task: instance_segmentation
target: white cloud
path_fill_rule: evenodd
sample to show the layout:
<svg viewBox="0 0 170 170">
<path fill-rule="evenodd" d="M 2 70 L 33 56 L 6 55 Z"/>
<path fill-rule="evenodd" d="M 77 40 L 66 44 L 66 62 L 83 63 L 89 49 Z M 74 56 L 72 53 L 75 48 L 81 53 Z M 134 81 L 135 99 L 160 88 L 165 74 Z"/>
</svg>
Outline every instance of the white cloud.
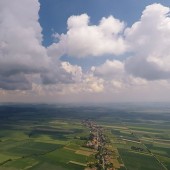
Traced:
<svg viewBox="0 0 170 170">
<path fill-rule="evenodd" d="M 12 90 L 19 89 L 24 90 L 31 89 L 34 82 L 29 80 L 28 75 L 35 74 L 39 74 L 39 77 L 42 78 L 42 82 L 46 84 L 54 83 L 63 82 L 67 83 L 72 81 L 71 75 L 64 70 L 61 65 L 60 61 L 53 57 L 53 53 L 52 46 L 47 50 L 42 44 L 42 29 L 39 23 L 39 14 L 38 14 L 40 6 L 38 0 L 12 0 L 14 1 L 6 0 L 2 0 L 0 3 L 0 88 Z"/>
<path fill-rule="evenodd" d="M 49 50 L 52 56 L 57 56 L 59 57 L 65 54 L 79 58 L 84 57 L 90 57 L 106 55 L 116 55 L 125 54 L 129 52 L 133 55 L 125 61 L 125 65 L 126 71 L 134 76 L 144 78 L 148 80 L 166 79 L 170 79 L 170 54 L 169 50 L 170 38 L 170 18 L 168 14 L 170 10 L 166 7 L 160 4 L 153 4 L 146 7 L 142 14 L 141 19 L 133 24 L 132 27 L 125 29 L 125 24 L 112 16 L 107 18 L 103 17 L 100 21 L 98 25 L 90 25 L 90 18 L 87 14 L 83 14 L 78 16 L 71 16 L 68 20 L 68 30 L 66 34 L 56 35 L 60 42 L 52 44 L 49 48 Z M 101 70 L 100 74 L 105 74 Z"/>
<path fill-rule="evenodd" d="M 38 1 L 30 0 L 19 1 L 17 0 L 12 1 L 8 0 L 0 1 L 0 61 L 0 88 L 11 89 L 31 89 L 31 82 L 27 81 L 27 76 L 24 74 L 30 74 L 40 72 L 45 72 L 48 67 L 49 60 L 46 54 L 46 50 L 41 44 L 42 38 L 41 29 L 40 25 L 38 21 L 39 17 L 38 15 L 39 5 Z"/>
<path fill-rule="evenodd" d="M 111 60 L 113 61 L 107 60 L 105 60 L 107 61 L 103 64 L 97 67 L 93 67 L 92 70 L 95 76 L 102 77 L 102 78 L 107 80 L 108 79 L 112 79 L 121 77 L 124 73 L 124 63 L 120 61 L 116 60 Z"/>
<path fill-rule="evenodd" d="M 0 94 L 7 96 L 18 96 L 18 100 L 22 96 L 30 95 L 31 102 L 31 95 L 35 97 L 36 95 L 45 96 L 61 96 L 66 99 L 68 95 L 71 101 L 75 95 L 77 99 L 91 97 L 97 101 L 100 100 L 102 101 L 111 100 L 113 97 L 120 100 L 137 99 L 140 95 L 143 100 L 148 95 L 153 99 L 158 93 L 161 97 L 161 87 L 164 93 L 169 92 L 170 66 L 170 19 L 169 15 L 170 9 L 159 4 L 154 4 L 149 6 L 144 10 L 140 20 L 132 25 L 130 28 L 125 28 L 125 24 L 112 16 L 102 18 L 97 26 L 90 23 L 90 18 L 86 13 L 78 16 L 72 16 L 67 19 L 68 31 L 64 34 L 55 34 L 52 36 L 58 40 L 47 48 L 42 45 L 42 29 L 38 21 L 39 18 L 38 13 L 40 6 L 37 0 L 12 0 L 4 0 L 0 2 Z M 73 65 L 68 62 L 62 62 L 59 58 L 65 54 L 69 56 L 80 58 L 85 57 L 94 57 L 110 55 L 130 54 L 126 52 L 130 52 L 131 56 L 123 61 L 113 59 L 107 60 L 102 64 L 98 66 L 94 66 L 86 72 L 79 65 Z M 7 92 L 6 90 L 12 90 Z"/>
<path fill-rule="evenodd" d="M 0 74 L 11 74 L 21 72 L 21 70 L 26 73 L 33 72 L 37 72 L 41 70 L 45 70 L 48 65 L 48 58 L 46 55 L 46 49 L 41 45 L 42 37 L 41 31 L 41 27 L 38 21 L 39 15 L 38 17 L 39 4 L 37 1 L 31 0 L 27 0 L 21 1 L 15 0 L 11 2 L 10 0 L 1 1 L 0 20 Z"/>
<path fill-rule="evenodd" d="M 72 79 L 76 82 L 80 82 L 82 79 L 83 74 L 82 69 L 81 67 L 76 65 L 72 65 L 68 62 L 62 62 L 62 64 L 61 62 L 62 66 L 66 72 L 72 75 Z"/>
<path fill-rule="evenodd" d="M 55 48 L 56 50 L 56 55 L 59 53 L 60 55 L 67 54 L 67 55 L 80 58 L 83 57 L 100 56 L 108 54 L 117 55 L 121 54 L 125 51 L 126 47 L 123 39 L 119 34 L 123 31 L 124 27 L 124 23 L 116 19 L 112 16 L 111 16 L 107 18 L 102 18 L 99 24 L 100 25 L 91 25 L 89 24 L 90 20 L 89 16 L 87 14 L 83 14 L 79 16 L 73 16 L 69 17 L 67 22 L 68 26 L 68 30 L 66 34 L 61 34 L 59 38 L 59 42 L 58 43 L 54 43 L 51 48 L 53 47 L 53 52 Z M 62 48 L 62 53 L 57 51 L 61 50 Z"/>
<path fill-rule="evenodd" d="M 100 78 L 95 77 L 91 74 L 87 74 L 86 76 L 85 74 L 84 80 L 82 86 L 82 91 L 93 93 L 100 93 L 104 91 L 104 80 Z"/>
<path fill-rule="evenodd" d="M 125 66 L 127 71 L 135 76 L 143 77 L 149 80 L 164 79 L 169 79 L 170 77 L 170 22 L 170 18 L 169 16 L 170 8 L 163 6 L 160 4 L 152 4 L 154 5 L 147 6 L 142 15 L 140 21 L 133 24 L 131 28 L 127 28 L 125 32 L 126 40 L 129 47 L 129 51 L 133 53 L 133 56 L 129 59 L 127 61 Z"/>
</svg>

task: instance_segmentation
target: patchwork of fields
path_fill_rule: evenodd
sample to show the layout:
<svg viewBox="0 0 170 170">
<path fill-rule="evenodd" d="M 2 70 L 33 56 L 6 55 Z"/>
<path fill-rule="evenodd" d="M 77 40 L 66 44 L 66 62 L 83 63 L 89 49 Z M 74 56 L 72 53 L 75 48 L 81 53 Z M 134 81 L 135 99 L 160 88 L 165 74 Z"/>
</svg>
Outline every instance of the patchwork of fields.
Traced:
<svg viewBox="0 0 170 170">
<path fill-rule="evenodd" d="M 94 149 L 86 147 L 86 144 L 90 134 L 90 130 L 82 124 L 82 120 L 89 119 L 95 120 L 104 130 L 105 134 L 109 140 L 109 144 L 112 148 L 114 155 L 113 163 L 117 170 L 166 170 L 170 169 L 170 120 L 169 113 L 158 117 L 158 112 L 155 117 L 153 116 L 141 118 L 140 114 L 136 113 L 126 113 L 119 111 L 119 114 L 114 110 L 98 107 L 94 108 L 84 107 L 80 108 L 66 107 L 55 107 L 49 106 L 44 108 L 43 106 L 30 106 L 26 108 L 22 106 L 0 106 L 0 170 L 48 170 L 82 170 L 86 169 L 90 162 L 96 162 L 96 152 Z M 135 118 L 131 115 L 135 114 Z"/>
<path fill-rule="evenodd" d="M 56 122 L 49 122 L 48 126 L 36 126 L 28 128 L 29 127 L 20 126 L 21 130 L 17 129 L 10 129 L 6 134 L 2 129 L 0 133 L 1 138 L 0 145 L 0 169 L 5 169 L 9 170 L 18 169 L 47 169 L 48 166 L 51 169 L 56 169 L 56 166 L 61 169 L 83 169 L 86 165 L 87 161 L 93 153 L 86 148 L 84 149 L 80 146 L 85 142 L 79 139 L 75 139 L 77 135 L 78 137 L 86 135 L 89 132 L 79 123 L 73 122 L 75 123 L 68 122 L 58 121 Z"/>
</svg>

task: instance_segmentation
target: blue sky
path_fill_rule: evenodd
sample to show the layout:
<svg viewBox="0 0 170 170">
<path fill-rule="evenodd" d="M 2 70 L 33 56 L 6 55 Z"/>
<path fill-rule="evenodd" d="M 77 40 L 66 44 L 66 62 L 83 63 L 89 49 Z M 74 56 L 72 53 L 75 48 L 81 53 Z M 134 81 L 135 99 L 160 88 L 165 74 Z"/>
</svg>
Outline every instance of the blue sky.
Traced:
<svg viewBox="0 0 170 170">
<path fill-rule="evenodd" d="M 160 3 L 166 6 L 170 6 L 170 2 L 166 0 L 109 0 L 70 0 L 72 1 L 64 0 L 40 0 L 41 7 L 39 12 L 40 20 L 39 20 L 43 30 L 43 35 L 44 39 L 43 44 L 44 46 L 48 46 L 53 43 L 53 39 L 51 35 L 54 33 L 59 33 L 59 34 L 67 32 L 67 21 L 70 16 L 75 15 L 80 15 L 86 12 L 90 16 L 90 20 L 91 24 L 95 24 L 97 25 L 102 17 L 107 17 L 111 15 L 120 20 L 125 22 L 129 28 L 132 24 L 140 19 L 142 12 L 146 6 L 155 3 Z M 71 56 L 64 55 L 60 59 L 64 61 L 68 61 L 72 64 L 76 64 L 81 66 L 85 70 L 89 69 L 92 65 L 99 65 L 103 63 L 107 59 L 112 59 L 114 55 L 107 55 L 100 57 L 96 60 L 96 58 L 75 58 Z M 124 59 L 128 55 L 114 56 L 114 58 L 120 60 Z"/>
<path fill-rule="evenodd" d="M 67 30 L 67 20 L 70 16 L 75 15 L 79 15 L 85 13 L 87 13 L 91 18 L 92 25 L 93 24 L 97 24 L 102 17 L 108 17 L 109 15 L 113 15 L 114 17 L 119 19 L 125 21 L 128 26 L 130 26 L 135 22 L 140 19 L 141 14 L 145 7 L 148 5 L 155 3 L 161 3 L 161 4 L 166 6 L 170 6 L 170 1 L 168 0 L 39 0 L 41 7 L 39 12 L 40 18 L 40 23 L 43 29 L 43 33 L 44 39 L 43 44 L 46 46 L 50 45 L 53 41 L 51 37 L 52 33 L 55 32 L 62 34 L 60 33 L 65 33 Z"/>
</svg>

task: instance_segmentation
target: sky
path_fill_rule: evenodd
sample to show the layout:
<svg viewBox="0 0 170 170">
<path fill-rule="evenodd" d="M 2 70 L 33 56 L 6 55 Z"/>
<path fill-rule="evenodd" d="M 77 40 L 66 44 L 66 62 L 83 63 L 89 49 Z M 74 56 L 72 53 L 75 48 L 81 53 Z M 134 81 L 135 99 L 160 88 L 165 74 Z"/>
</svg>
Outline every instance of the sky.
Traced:
<svg viewBox="0 0 170 170">
<path fill-rule="evenodd" d="M 170 9 L 170 1 L 166 0 L 144 0 L 140 1 L 132 0 L 85 0 L 74 0 L 70 1 L 66 0 L 0 0 L 0 102 L 26 102 L 37 103 L 41 102 L 50 103 L 87 103 L 138 102 L 170 102 Z"/>
</svg>

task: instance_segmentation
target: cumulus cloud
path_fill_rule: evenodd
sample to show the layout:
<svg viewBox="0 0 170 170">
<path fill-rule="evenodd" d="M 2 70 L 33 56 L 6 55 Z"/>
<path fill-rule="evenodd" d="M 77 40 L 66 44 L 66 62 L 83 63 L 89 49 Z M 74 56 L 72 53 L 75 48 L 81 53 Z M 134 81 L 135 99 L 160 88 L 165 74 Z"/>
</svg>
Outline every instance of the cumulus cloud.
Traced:
<svg viewBox="0 0 170 170">
<path fill-rule="evenodd" d="M 124 62 L 125 64 L 125 71 L 130 74 L 136 77 L 140 77 L 149 80 L 166 79 L 170 79 L 170 54 L 169 49 L 170 45 L 170 19 L 169 15 L 170 9 L 160 4 L 154 4 L 147 6 L 143 12 L 140 20 L 136 22 L 129 28 L 125 28 L 125 24 L 112 16 L 106 17 L 108 18 L 103 17 L 100 21 L 98 25 L 90 25 L 90 18 L 87 14 L 83 14 L 78 16 L 70 16 L 67 22 L 68 30 L 66 34 L 56 35 L 59 43 L 53 43 L 49 48 L 50 53 L 54 56 L 61 56 L 65 54 L 69 56 L 78 57 L 78 58 L 85 57 L 89 57 L 100 56 L 109 54 L 114 55 L 127 54 L 128 51 L 132 56 L 127 58 Z M 103 66 L 100 71 L 96 70 L 96 74 L 100 75 L 105 74 L 106 70 L 104 68 L 107 62 Z M 107 77 L 111 77 L 111 72 L 107 69 Z"/>
<path fill-rule="evenodd" d="M 10 0 L 6 0 L 4 1 L 0 1 L 0 88 L 9 89 L 31 89 L 31 82 L 28 81 L 25 74 L 30 74 L 34 73 L 43 72 L 47 70 L 49 61 L 46 54 L 46 50 L 41 44 L 42 38 L 40 25 L 38 21 L 38 17 L 39 3 L 36 1 L 31 0 L 27 0 L 21 1 L 15 0 L 11 2 Z"/>
<path fill-rule="evenodd" d="M 67 22 L 68 28 L 68 30 L 66 34 L 62 34 L 56 38 L 60 39 L 58 43 L 54 43 L 49 49 L 54 52 L 55 51 L 56 51 L 56 55 L 59 54 L 66 54 L 70 56 L 78 57 L 79 58 L 83 57 L 100 56 L 108 54 L 114 55 L 118 55 L 123 53 L 125 51 L 126 47 L 123 38 L 119 35 L 123 30 L 125 26 L 124 22 L 119 21 L 121 20 L 116 19 L 112 16 L 111 16 L 107 18 L 103 17 L 100 21 L 99 25 L 91 25 L 89 24 L 90 20 L 90 17 L 86 14 L 81 14 L 83 15 L 69 17 Z"/>
<path fill-rule="evenodd" d="M 127 43 L 129 47 L 129 51 L 133 53 L 133 56 L 127 60 L 125 66 L 127 71 L 135 76 L 145 78 L 149 80 L 166 79 L 170 79 L 170 45 L 170 18 L 169 16 L 170 8 L 164 6 L 160 4 L 153 4 L 146 7 L 142 15 L 140 20 L 132 25 L 132 27 L 126 29 L 125 34 Z"/>
<path fill-rule="evenodd" d="M 32 89 L 32 87 L 31 82 L 27 79 L 26 78 L 24 74 L 22 73 L 19 74 L 7 76 L 4 76 L 0 75 L 0 88 L 7 90 L 16 90 L 14 89 L 23 90 L 28 90 Z"/>
<path fill-rule="evenodd" d="M 148 83 L 144 78 L 133 76 L 127 73 L 126 71 L 125 64 L 123 61 L 115 60 L 107 60 L 101 65 L 97 66 L 93 66 L 91 69 L 91 71 L 94 77 L 96 77 L 99 79 L 103 80 L 103 87 L 104 85 L 103 91 L 119 92 L 125 89 L 133 88 L 135 86 L 146 86 Z"/>
<path fill-rule="evenodd" d="M 107 61 L 103 64 L 97 67 L 92 67 L 92 70 L 95 76 L 104 78 L 105 79 L 113 79 L 118 78 L 125 73 L 124 67 L 124 63 L 120 61 L 116 60 L 105 60 Z"/>
<path fill-rule="evenodd" d="M 83 91 L 93 93 L 100 93 L 104 91 L 104 80 L 100 78 L 96 77 L 91 74 L 86 74 L 88 75 L 85 75 L 84 79 L 81 85 L 82 92 Z"/>
<path fill-rule="evenodd" d="M 135 22 L 131 27 L 126 28 L 125 23 L 112 16 L 102 18 L 97 25 L 90 24 L 90 17 L 86 14 L 75 16 L 69 16 L 67 23 L 68 29 L 66 33 L 52 35 L 57 40 L 48 47 L 42 46 L 42 29 L 38 21 L 39 17 L 38 13 L 40 6 L 38 0 L 4 0 L 0 2 L 0 88 L 7 90 L 26 90 L 35 91 L 39 94 L 43 94 L 43 91 L 51 94 L 58 93 L 66 95 L 69 93 L 84 94 L 94 93 L 117 92 L 123 90 L 127 92 L 129 88 L 136 88 L 140 86 L 153 86 L 153 81 L 146 80 L 154 80 L 157 84 L 160 79 L 170 79 L 170 25 L 169 8 L 159 4 L 154 4 L 146 7 L 139 21 Z M 113 59 L 107 60 L 102 64 L 98 66 L 94 66 L 86 72 L 79 65 L 73 65 L 66 61 L 60 61 L 63 55 L 79 58 L 94 57 L 112 55 Z M 123 55 L 128 57 L 123 61 L 115 60 L 114 55 Z M 166 85 L 170 83 L 167 80 Z M 159 82 L 164 83 L 162 80 Z M 129 52 L 131 55 L 129 58 Z"/>
<path fill-rule="evenodd" d="M 31 89 L 32 83 L 28 78 L 28 74 L 39 74 L 42 79 L 42 83 L 46 84 L 62 82 L 66 83 L 70 81 L 71 77 L 67 72 L 63 69 L 59 60 L 53 59 L 53 54 L 50 49 L 46 49 L 42 44 L 42 29 L 38 21 L 39 17 L 38 13 L 40 6 L 39 2 L 36 0 L 12 0 L 14 1 L 6 0 L 2 0 L 0 3 L 0 88 L 8 90 L 22 89 L 23 90 Z"/>
<path fill-rule="evenodd" d="M 0 73 L 4 75 L 16 74 L 21 72 L 28 73 L 33 73 L 45 70 L 48 66 L 48 58 L 46 55 L 46 50 L 41 44 L 42 39 L 41 28 L 38 20 L 39 2 L 31 0 L 27 0 L 21 1 L 15 0 L 11 2 L 10 0 L 0 1 L 1 10 L 0 11 Z"/>
<path fill-rule="evenodd" d="M 50 60 L 51 58 L 50 62 L 51 61 L 49 65 L 48 71 L 44 73 L 45 72 L 40 73 L 40 76 L 42 80 L 42 83 L 45 85 L 55 84 L 62 83 L 66 84 L 71 83 L 75 82 L 74 81 L 72 77 L 72 74 L 65 69 L 62 65 L 61 61 L 58 60 L 58 58 L 52 58 L 51 56 Z"/>
<path fill-rule="evenodd" d="M 68 73 L 72 75 L 72 79 L 76 82 L 80 82 L 82 80 L 83 72 L 81 67 L 76 65 L 72 65 L 68 62 L 62 62 L 61 64 L 64 70 Z"/>
</svg>

